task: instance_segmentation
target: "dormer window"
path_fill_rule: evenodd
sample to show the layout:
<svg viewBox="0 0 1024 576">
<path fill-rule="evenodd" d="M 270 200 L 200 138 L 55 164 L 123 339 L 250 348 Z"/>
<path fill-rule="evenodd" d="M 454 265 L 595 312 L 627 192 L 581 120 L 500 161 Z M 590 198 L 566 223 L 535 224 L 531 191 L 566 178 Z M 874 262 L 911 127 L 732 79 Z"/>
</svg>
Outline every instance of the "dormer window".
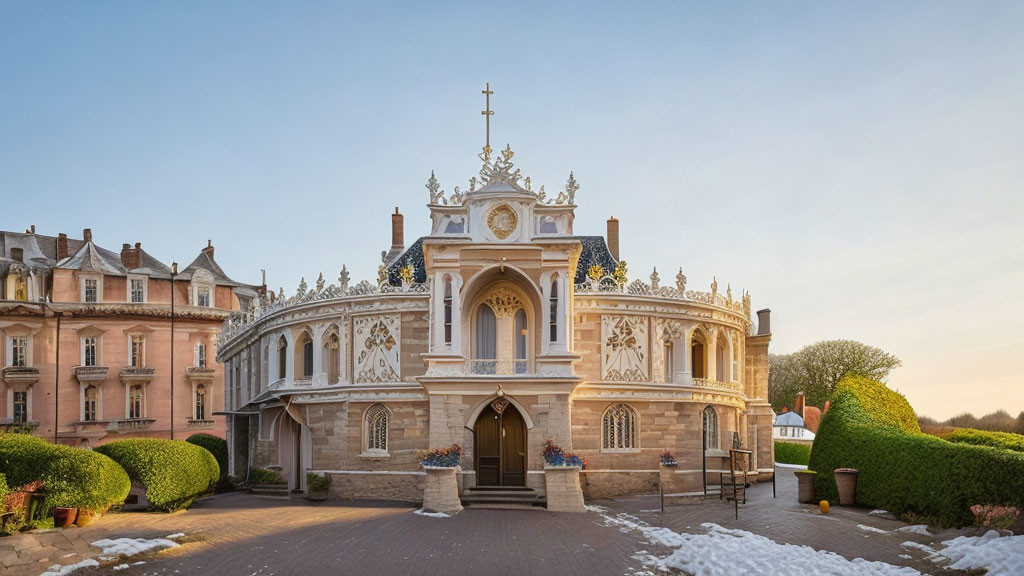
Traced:
<svg viewBox="0 0 1024 576">
<path fill-rule="evenodd" d="M 211 307 L 210 289 L 206 287 L 202 287 L 197 290 L 197 306 L 204 307 Z"/>
<path fill-rule="evenodd" d="M 88 278 L 84 280 L 84 292 L 83 301 L 87 303 L 94 303 L 98 302 L 99 296 L 99 283 L 97 279 Z"/>
<path fill-rule="evenodd" d="M 146 302 L 146 282 L 145 278 L 129 278 L 129 301 L 132 303 L 142 303 Z"/>
</svg>

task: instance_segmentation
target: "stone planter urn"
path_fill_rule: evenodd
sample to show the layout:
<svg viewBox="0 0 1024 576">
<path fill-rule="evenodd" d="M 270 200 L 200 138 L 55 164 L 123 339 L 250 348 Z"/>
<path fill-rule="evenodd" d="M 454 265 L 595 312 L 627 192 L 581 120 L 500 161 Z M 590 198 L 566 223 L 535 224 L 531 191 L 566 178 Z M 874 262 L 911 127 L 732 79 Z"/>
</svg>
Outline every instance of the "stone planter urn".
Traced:
<svg viewBox="0 0 1024 576">
<path fill-rule="evenodd" d="M 677 470 L 678 464 L 673 465 L 659 464 L 659 481 L 661 492 L 665 494 L 670 494 L 678 492 L 675 471 Z"/>
<path fill-rule="evenodd" d="M 545 476 L 547 507 L 548 511 L 563 512 L 586 512 L 579 476 L 580 466 L 555 466 L 547 465 L 544 470 Z"/>
<path fill-rule="evenodd" d="M 814 484 L 816 476 L 816 472 L 808 470 L 796 470 L 794 473 L 798 480 L 798 503 L 811 504 L 815 502 L 815 497 Z"/>
<path fill-rule="evenodd" d="M 842 506 L 855 506 L 855 491 L 859 470 L 848 468 L 839 468 L 834 471 L 834 476 L 839 495 L 839 504 Z"/>
<path fill-rule="evenodd" d="M 424 492 L 423 504 L 422 508 L 425 512 L 455 514 L 463 509 L 459 496 L 457 475 L 461 468 L 455 467 L 422 466 L 427 475 Z"/>
</svg>

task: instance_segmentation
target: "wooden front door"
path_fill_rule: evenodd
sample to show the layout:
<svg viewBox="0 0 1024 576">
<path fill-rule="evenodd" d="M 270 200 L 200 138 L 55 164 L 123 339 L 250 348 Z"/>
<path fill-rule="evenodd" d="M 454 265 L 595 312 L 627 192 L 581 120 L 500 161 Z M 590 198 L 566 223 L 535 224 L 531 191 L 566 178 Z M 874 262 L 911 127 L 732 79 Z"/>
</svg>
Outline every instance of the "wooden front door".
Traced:
<svg viewBox="0 0 1024 576">
<path fill-rule="evenodd" d="M 475 458 L 477 486 L 524 486 L 526 470 L 526 426 L 517 409 L 505 400 L 499 398 L 483 410 L 476 421 L 475 432 Z"/>
</svg>

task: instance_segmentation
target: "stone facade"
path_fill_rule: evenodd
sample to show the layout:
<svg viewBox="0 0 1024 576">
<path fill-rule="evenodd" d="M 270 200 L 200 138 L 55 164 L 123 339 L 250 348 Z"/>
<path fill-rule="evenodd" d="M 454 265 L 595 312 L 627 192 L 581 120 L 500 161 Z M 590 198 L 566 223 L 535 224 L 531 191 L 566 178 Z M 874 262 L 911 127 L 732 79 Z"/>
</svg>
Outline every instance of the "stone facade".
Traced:
<svg viewBox="0 0 1024 576">
<path fill-rule="evenodd" d="M 352 284 L 343 266 L 337 284 L 321 282 L 226 322 L 217 356 L 224 362 L 229 418 L 228 435 L 250 437 L 252 466 L 280 466 L 293 488 L 303 489 L 305 470 L 330 473 L 334 497 L 424 498 L 425 480 L 416 452 L 458 444 L 462 447 L 461 471 L 453 474 L 462 489 L 496 485 L 526 486 L 552 498 L 552 489 L 577 490 L 589 498 L 659 492 L 659 453 L 672 450 L 680 464 L 667 483 L 682 490 L 703 487 L 702 470 L 715 482 L 734 444 L 755 451 L 750 471 L 757 480 L 771 479 L 771 411 L 767 399 L 767 354 L 770 334 L 756 331 L 748 297 L 712 280 L 709 291 L 689 290 L 681 270 L 672 286 L 629 279 L 618 256 L 616 220 L 611 238 L 574 235 L 575 178 L 552 199 L 532 188 L 512 165 L 511 149 L 496 158 L 486 155 L 483 171 L 471 190 L 445 197 L 435 177 L 430 182 L 431 233 L 405 248 L 403 231 L 395 228 L 376 281 Z M 588 469 L 567 480 L 553 480 L 541 455 L 546 439 L 588 461 Z M 250 465 L 232 452 L 232 471 Z M 391 225 L 401 228 L 403 220 L 396 210 Z"/>
</svg>

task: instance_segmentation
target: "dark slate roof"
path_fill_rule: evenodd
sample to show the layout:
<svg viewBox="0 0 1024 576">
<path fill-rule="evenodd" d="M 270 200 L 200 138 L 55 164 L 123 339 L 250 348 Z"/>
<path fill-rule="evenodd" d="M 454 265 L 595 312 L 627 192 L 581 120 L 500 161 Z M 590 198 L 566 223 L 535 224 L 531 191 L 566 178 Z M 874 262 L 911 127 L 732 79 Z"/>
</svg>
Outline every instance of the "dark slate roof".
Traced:
<svg viewBox="0 0 1024 576">
<path fill-rule="evenodd" d="M 193 262 L 182 271 L 179 275 L 180 280 L 191 279 L 193 273 L 199 269 L 203 269 L 211 273 L 214 278 L 216 284 L 237 287 L 243 285 L 229 278 L 215 261 L 208 251 L 203 249 Z"/>
<path fill-rule="evenodd" d="M 601 266 L 610 274 L 618 262 L 612 257 L 603 236 L 574 236 L 569 238 L 579 240 L 582 246 L 582 251 L 577 268 L 574 282 L 579 285 L 585 281 L 587 271 L 591 265 L 596 264 Z M 401 284 L 399 270 L 411 262 L 415 269 L 414 282 L 421 283 L 426 281 L 426 276 L 422 246 L 423 238 L 421 237 L 407 249 L 393 262 L 387 268 L 389 281 L 391 285 L 397 286 Z"/>
</svg>

